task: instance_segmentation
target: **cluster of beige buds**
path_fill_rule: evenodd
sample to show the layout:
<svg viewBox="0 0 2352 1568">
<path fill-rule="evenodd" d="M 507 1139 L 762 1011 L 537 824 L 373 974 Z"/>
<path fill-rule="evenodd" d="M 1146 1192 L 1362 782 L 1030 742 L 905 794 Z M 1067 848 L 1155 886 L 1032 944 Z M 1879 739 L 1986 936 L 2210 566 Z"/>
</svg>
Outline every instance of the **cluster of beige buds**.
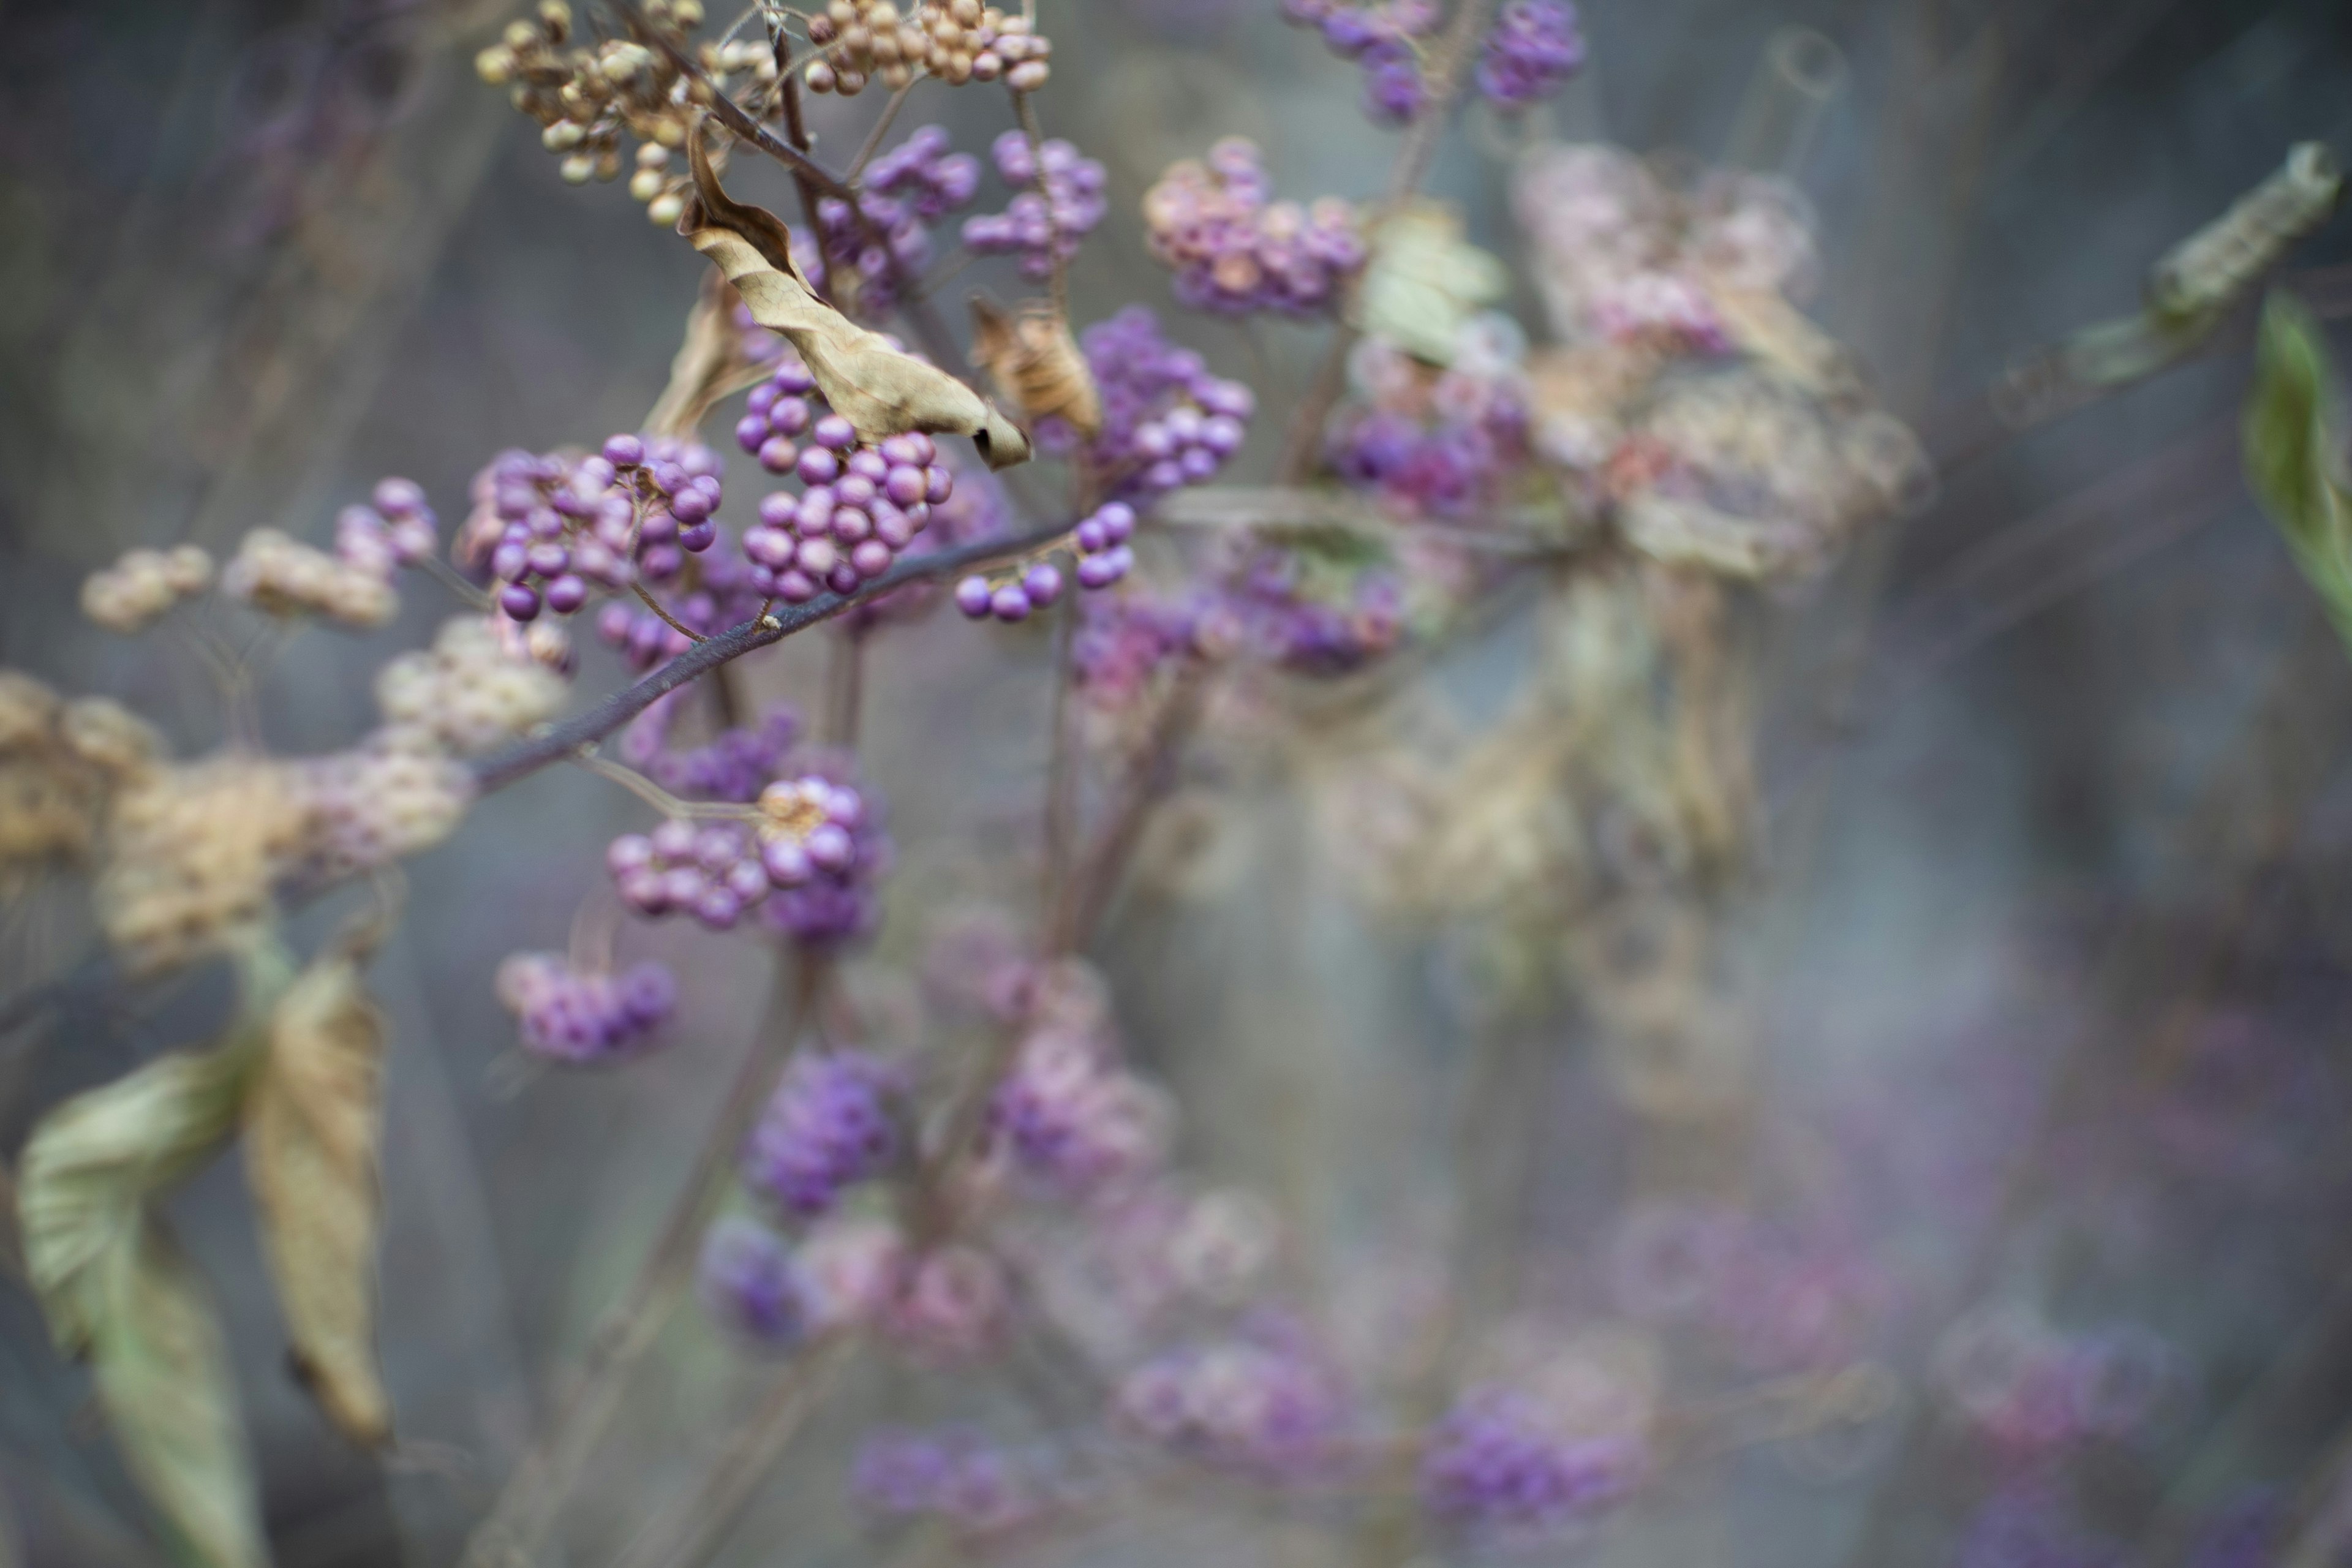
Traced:
<svg viewBox="0 0 2352 1568">
<path fill-rule="evenodd" d="M 161 752 L 161 742 L 151 728 L 118 704 L 103 698 L 64 701 L 43 682 L 16 671 L 0 670 L 0 876 L 11 877 L 48 865 L 79 862 L 90 852 L 105 801 L 113 790 L 150 771 Z"/>
<path fill-rule="evenodd" d="M 215 568 L 211 556 L 198 546 L 184 545 L 166 552 L 146 548 L 131 549 L 111 565 L 89 575 L 81 589 L 81 606 L 90 621 L 111 631 L 134 633 L 165 614 L 180 601 L 201 593 L 212 583 Z"/>
<path fill-rule="evenodd" d="M 570 184 L 617 179 L 625 167 L 624 135 L 637 142 L 628 189 L 654 223 L 674 225 L 683 210 L 688 183 L 677 153 L 714 90 L 736 98 L 758 114 L 772 100 L 781 77 L 776 53 L 764 40 L 735 39 L 690 46 L 707 82 L 688 76 L 665 51 L 623 37 L 572 47 L 573 18 L 565 0 L 542 0 L 532 18 L 510 24 L 501 40 L 477 56 L 477 71 L 487 83 L 510 86 L 513 105 L 542 126 L 542 145 L 562 157 L 561 174 Z M 687 36 L 705 19 L 701 0 L 653 0 L 643 8 L 647 23 L 682 53 L 690 47 Z"/>
<path fill-rule="evenodd" d="M 952 85 L 1002 79 L 1015 91 L 1031 92 L 1046 85 L 1052 40 L 1035 31 L 1030 17 L 970 0 L 917 0 L 903 13 L 894 0 L 832 0 L 824 11 L 808 18 L 808 36 L 824 54 L 807 68 L 804 79 L 813 91 L 855 95 L 877 77 L 893 91 L 908 84 L 919 68 Z"/>
<path fill-rule="evenodd" d="M 250 531 L 221 576 L 221 587 L 226 595 L 268 615 L 282 616 L 318 615 L 349 626 L 370 629 L 386 624 L 398 610 L 398 598 L 386 572 L 320 550 L 270 528 Z"/>
<path fill-rule="evenodd" d="M 457 617 L 444 624 L 430 650 L 412 650 L 391 660 L 378 673 L 374 688 L 380 710 L 388 723 L 428 732 L 439 746 L 458 753 L 478 752 L 498 745 L 551 718 L 565 700 L 566 681 L 520 643 L 520 629 L 502 618 Z"/>
</svg>

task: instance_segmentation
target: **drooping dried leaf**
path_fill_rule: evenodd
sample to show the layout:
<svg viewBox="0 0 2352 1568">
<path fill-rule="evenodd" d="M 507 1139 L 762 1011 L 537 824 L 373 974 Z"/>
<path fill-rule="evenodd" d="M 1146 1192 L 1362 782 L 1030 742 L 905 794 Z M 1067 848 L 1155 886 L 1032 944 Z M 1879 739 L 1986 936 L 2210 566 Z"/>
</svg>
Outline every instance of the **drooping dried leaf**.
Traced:
<svg viewBox="0 0 2352 1568">
<path fill-rule="evenodd" d="M 54 1109 L 36 1128 L 21 1157 L 18 1204 L 29 1273 L 58 1348 L 71 1356 L 88 1354 L 108 1310 L 105 1265 L 129 1244 L 146 1196 L 188 1172 L 210 1154 L 234 1127 L 246 1072 L 239 1054 L 219 1050 L 168 1055 L 121 1079 L 68 1100 Z"/>
<path fill-rule="evenodd" d="M 727 196 L 698 134 L 688 138 L 698 197 L 680 218 L 679 229 L 733 284 L 757 322 L 782 334 L 796 348 L 829 404 L 868 442 L 898 433 L 959 434 L 971 437 L 989 468 L 1001 468 L 1027 460 L 1031 453 L 1026 435 L 987 401 L 950 374 L 894 347 L 879 334 L 859 326 L 818 298 L 790 256 L 789 229 L 771 213 Z"/>
<path fill-rule="evenodd" d="M 984 293 L 974 292 L 969 302 L 974 328 L 973 354 L 987 369 L 997 388 L 1027 421 L 1057 416 L 1089 439 L 1100 430 L 1101 399 L 1090 368 L 1073 336 L 1066 320 L 1048 304 L 1033 301 L 1017 314 L 1009 314 Z"/>
<path fill-rule="evenodd" d="M 268 1051 L 246 1106 L 247 1176 L 261 1213 L 265 1243 L 299 1369 L 329 1416 L 353 1440 L 374 1447 L 390 1436 L 390 1410 L 374 1356 L 373 1324 L 380 1194 L 378 1179 L 381 1064 L 385 1031 L 350 958 L 330 956 L 312 965 L 280 1000 L 270 1019 Z"/>
<path fill-rule="evenodd" d="M 774 360 L 758 361 L 745 352 L 744 335 L 734 318 L 737 293 L 723 276 L 715 271 L 707 275 L 663 393 L 647 416 L 645 429 L 650 435 L 687 437 L 719 400 L 766 377 L 773 368 Z"/>
<path fill-rule="evenodd" d="M 267 1561 L 233 1385 L 217 1327 L 196 1276 L 146 1206 L 151 1195 L 202 1162 L 233 1129 L 246 1079 L 246 1053 L 226 1047 L 204 1054 L 175 1054 L 58 1107 L 37 1126 L 22 1159 L 18 1201 L 27 1269 L 59 1348 L 91 1362 L 99 1393 L 128 1466 L 191 1561 L 210 1568 L 251 1568 Z"/>
</svg>

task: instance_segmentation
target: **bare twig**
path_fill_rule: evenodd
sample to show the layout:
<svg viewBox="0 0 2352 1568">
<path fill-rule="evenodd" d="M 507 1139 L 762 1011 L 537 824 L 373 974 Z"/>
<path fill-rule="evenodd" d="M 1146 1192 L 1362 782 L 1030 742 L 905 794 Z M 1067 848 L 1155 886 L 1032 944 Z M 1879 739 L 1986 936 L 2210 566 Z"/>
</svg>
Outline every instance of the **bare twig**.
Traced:
<svg viewBox="0 0 2352 1568">
<path fill-rule="evenodd" d="M 651 1344 L 690 1276 L 701 1233 L 717 1207 L 743 1140 L 772 1091 L 814 1006 L 824 971 L 814 962 L 795 966 L 780 948 L 770 1005 L 660 1233 L 625 1295 L 600 1320 L 562 1405 L 517 1469 L 490 1514 L 470 1537 L 459 1568 L 527 1568 L 540 1554 L 563 1500 L 615 1415 L 627 1374 Z"/>
<path fill-rule="evenodd" d="M 845 176 L 848 184 L 856 184 L 920 77 L 919 73 L 893 92 L 885 108 L 854 157 Z"/>
<path fill-rule="evenodd" d="M 708 640 L 704 635 L 697 632 L 680 621 L 640 582 L 633 582 L 631 585 L 637 598 L 661 620 L 693 643 L 698 644 Z"/>
<path fill-rule="evenodd" d="M 613 733 L 657 699 L 760 647 L 763 647 L 897 587 L 1017 556 L 1060 538 L 1067 530 L 1059 524 L 1008 540 L 992 540 L 903 560 L 889 572 L 847 595 L 826 594 L 707 638 L 632 686 L 609 695 L 594 707 L 511 748 L 477 760 L 472 768 L 481 791 L 500 789 Z"/>
</svg>

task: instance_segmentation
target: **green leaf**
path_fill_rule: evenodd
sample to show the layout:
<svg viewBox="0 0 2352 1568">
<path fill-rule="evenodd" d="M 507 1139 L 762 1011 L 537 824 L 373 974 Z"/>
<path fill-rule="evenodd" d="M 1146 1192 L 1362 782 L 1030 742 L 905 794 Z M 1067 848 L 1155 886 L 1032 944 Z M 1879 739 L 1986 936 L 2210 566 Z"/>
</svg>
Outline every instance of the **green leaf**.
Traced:
<svg viewBox="0 0 2352 1568">
<path fill-rule="evenodd" d="M 182 1556 L 203 1568 L 259 1568 L 268 1559 L 233 1378 L 219 1328 L 201 1279 L 158 1219 L 141 1214 L 129 1243 L 110 1255 L 107 1268 L 110 1310 L 93 1343 L 93 1373 L 117 1442 L 131 1472 L 160 1512 Z"/>
<path fill-rule="evenodd" d="M 176 1180 L 206 1159 L 235 1127 L 245 1079 L 245 1054 L 226 1049 L 199 1054 L 170 1054 L 109 1085 L 67 1100 L 40 1121 L 24 1152 L 20 1170 L 19 1212 L 29 1274 L 60 1351 L 76 1357 L 89 1353 L 115 1302 L 107 1267 L 135 1242 L 143 1203 L 151 1193 Z"/>
<path fill-rule="evenodd" d="M 352 1439 L 374 1447 L 390 1436 L 390 1407 L 377 1369 L 373 1335 L 379 1196 L 380 1065 L 386 1033 L 350 958 L 322 959 L 297 981 L 271 1015 L 268 1050 L 247 1105 L 247 1173 L 262 1216 L 264 1238 L 298 1368 L 331 1418 Z"/>
<path fill-rule="evenodd" d="M 2352 507 L 2332 465 L 2340 400 L 2323 337 L 2309 312 L 2289 297 L 2274 293 L 2265 303 L 2258 338 L 2256 376 L 2242 421 L 2243 461 L 2250 487 L 2291 548 L 2299 568 L 2320 595 L 2339 634 L 2352 646 Z"/>
<path fill-rule="evenodd" d="M 99 1393 L 126 1464 L 160 1513 L 186 1560 L 205 1568 L 250 1568 L 266 1561 L 234 1386 L 217 1327 L 197 1277 L 146 1205 L 151 1195 L 204 1162 L 235 1128 L 250 1053 L 232 1046 L 200 1054 L 173 1054 L 57 1108 L 35 1129 L 21 1163 L 19 1206 L 28 1272 L 60 1350 L 89 1359 Z"/>
</svg>

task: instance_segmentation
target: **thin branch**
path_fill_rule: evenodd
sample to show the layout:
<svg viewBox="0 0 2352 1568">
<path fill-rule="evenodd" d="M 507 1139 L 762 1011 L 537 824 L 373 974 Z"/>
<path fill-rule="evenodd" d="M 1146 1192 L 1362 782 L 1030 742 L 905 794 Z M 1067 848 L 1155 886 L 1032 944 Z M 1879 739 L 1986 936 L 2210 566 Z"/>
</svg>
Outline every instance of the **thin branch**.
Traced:
<svg viewBox="0 0 2352 1568">
<path fill-rule="evenodd" d="M 1013 95 L 1021 130 L 1027 143 L 1034 174 L 1034 187 L 1045 205 L 1053 240 L 1048 252 L 1050 267 L 1050 298 L 1055 313 L 1066 326 L 1069 315 L 1066 266 L 1060 248 L 1061 230 L 1053 215 L 1053 203 L 1043 158 L 1043 134 L 1030 94 L 1016 91 Z"/>
<path fill-rule="evenodd" d="M 502 788 L 555 762 L 568 759 L 618 730 L 659 698 L 751 652 L 836 616 L 844 610 L 906 584 L 1018 556 L 1063 537 L 1067 527 L 1058 524 L 1007 540 L 991 540 L 902 560 L 892 570 L 847 595 L 826 594 L 800 605 L 788 607 L 705 639 L 634 685 L 613 693 L 589 710 L 503 752 L 475 760 L 472 768 L 482 793 Z"/>
<path fill-rule="evenodd" d="M 635 596 L 663 622 L 696 645 L 708 640 L 706 637 L 681 622 L 640 582 L 633 582 L 631 585 Z"/>
<path fill-rule="evenodd" d="M 600 1320 L 565 1398 L 514 1474 L 496 1505 L 467 1542 L 459 1568 L 528 1568 L 547 1541 L 561 1506 L 617 1413 L 627 1373 L 650 1346 L 692 1272 L 702 1232 L 718 1207 L 744 1138 L 770 1096 L 813 1012 L 824 971 L 820 963 L 793 963 L 780 947 L 770 1005 L 661 1231 L 624 1297 Z"/>
<path fill-rule="evenodd" d="M 663 55 L 676 69 L 703 89 L 698 99 L 728 130 L 811 182 L 820 192 L 856 205 L 852 188 L 803 151 L 776 137 L 713 83 L 698 63 L 650 24 L 639 8 L 626 0 L 614 0 L 614 7 L 635 35 Z"/>
<path fill-rule="evenodd" d="M 858 182 L 918 81 L 923 79 L 919 73 L 892 93 L 881 114 L 855 155 L 845 177 L 853 185 Z"/>
</svg>

